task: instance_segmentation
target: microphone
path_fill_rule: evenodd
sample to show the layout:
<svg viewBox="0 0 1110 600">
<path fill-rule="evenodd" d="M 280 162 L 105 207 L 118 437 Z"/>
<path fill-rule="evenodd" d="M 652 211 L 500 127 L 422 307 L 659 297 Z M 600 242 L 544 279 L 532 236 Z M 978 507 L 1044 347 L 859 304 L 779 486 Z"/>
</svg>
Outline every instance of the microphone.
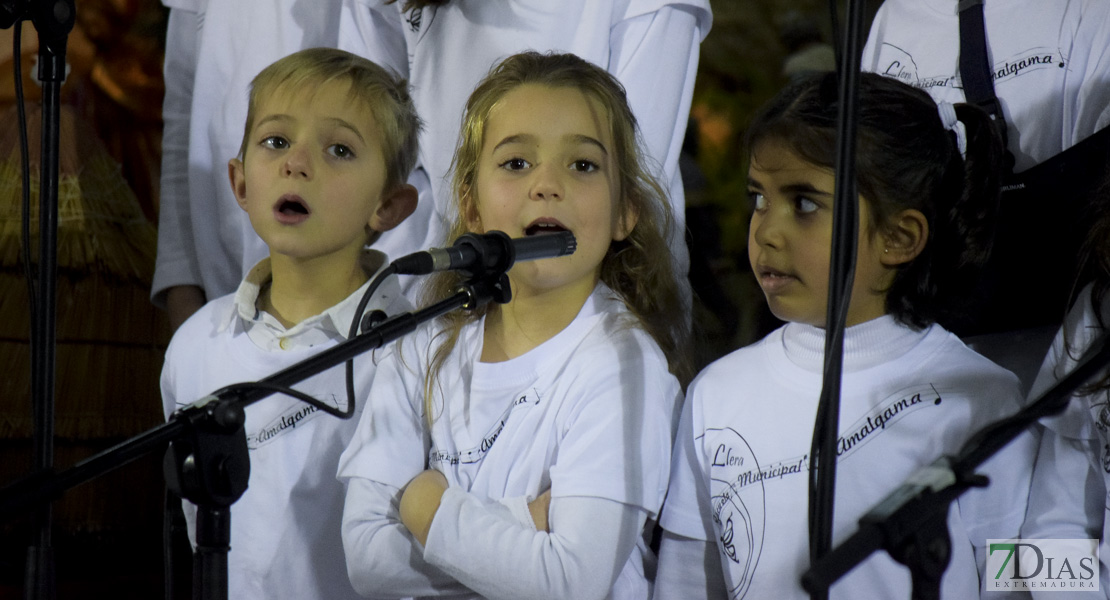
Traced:
<svg viewBox="0 0 1110 600">
<path fill-rule="evenodd" d="M 444 270 L 460 270 L 473 275 L 494 270 L 506 271 L 516 262 L 558 257 L 574 253 L 576 249 L 576 240 L 572 232 L 567 231 L 512 239 L 500 231 L 491 231 L 484 234 L 467 233 L 459 237 L 451 247 L 431 249 L 410 254 L 391 262 L 396 274 L 421 275 Z"/>
</svg>

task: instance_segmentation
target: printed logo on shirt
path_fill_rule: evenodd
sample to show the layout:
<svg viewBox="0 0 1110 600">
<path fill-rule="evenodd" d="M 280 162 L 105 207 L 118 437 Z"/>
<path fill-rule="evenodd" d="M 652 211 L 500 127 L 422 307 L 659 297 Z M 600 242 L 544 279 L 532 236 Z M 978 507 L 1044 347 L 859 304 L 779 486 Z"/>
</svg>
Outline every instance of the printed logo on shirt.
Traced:
<svg viewBox="0 0 1110 600">
<path fill-rule="evenodd" d="M 1102 432 L 1107 432 L 1110 428 L 1110 403 L 1105 398 L 1099 402 L 1092 402 L 1090 410 L 1093 413 L 1095 426 Z"/>
<path fill-rule="evenodd" d="M 1096 428 L 1101 433 L 1100 438 L 1105 439 L 1108 432 L 1110 432 L 1110 404 L 1107 400 L 1110 394 L 1104 394 L 1099 401 L 1094 401 L 1092 396 L 1089 410 Z M 1101 465 L 1105 473 L 1110 474 L 1110 444 L 1104 444 L 1102 450 L 1101 461 Z"/>
<path fill-rule="evenodd" d="M 421 27 L 423 9 L 415 9 L 409 11 L 406 20 L 412 32 L 419 32 Z"/>
<path fill-rule="evenodd" d="M 433 446 L 429 453 L 429 466 L 442 465 L 453 466 L 461 464 L 472 464 L 481 462 L 492 448 L 495 442 L 502 432 L 512 412 L 517 408 L 525 405 L 538 406 L 541 400 L 539 392 L 534 389 L 529 393 L 524 393 L 514 397 L 505 411 L 495 422 L 483 437 L 478 445 L 469 449 L 457 451 L 446 451 L 438 450 Z"/>
<path fill-rule="evenodd" d="M 760 462 L 747 438 L 732 428 L 709 428 L 704 432 L 701 443 L 709 463 L 710 479 L 711 516 L 718 535 L 717 542 L 720 552 L 727 558 L 726 567 L 730 599 L 744 598 L 751 585 L 763 547 L 766 528 L 766 485 L 809 473 L 811 467 L 808 453 L 764 463 Z M 837 445 L 839 458 L 846 458 L 893 427 L 911 413 L 944 404 L 941 393 L 930 383 L 907 387 L 881 401 L 851 424 L 844 426 Z"/>
<path fill-rule="evenodd" d="M 323 413 L 318 407 L 302 402 L 297 402 L 292 404 L 284 411 L 268 423 L 261 427 L 256 431 L 246 431 L 246 438 L 248 449 L 253 450 L 268 444 L 282 435 L 293 431 Z M 339 408 L 337 397 L 333 394 L 325 401 L 333 407 Z"/>
<path fill-rule="evenodd" d="M 930 384 L 926 388 L 912 389 L 901 392 L 885 400 L 854 423 L 846 427 L 842 427 L 842 434 L 837 441 L 837 454 L 841 459 L 849 456 L 877 435 L 885 431 L 887 427 L 897 422 L 912 412 L 925 407 L 942 405 L 943 400 L 939 391 Z"/>
<path fill-rule="evenodd" d="M 1046 69 L 1066 69 L 1067 61 L 1060 50 L 1042 47 L 1031 49 L 1002 61 L 997 61 L 992 72 L 992 78 L 996 83 L 1017 77 L 1030 72 Z"/>
<path fill-rule="evenodd" d="M 777 472 L 781 477 L 783 469 L 761 468 L 753 451 L 744 437 L 731 428 L 706 430 L 705 437 L 716 449 L 712 459 L 710 474 L 711 516 L 718 535 L 717 543 L 719 551 L 727 558 L 726 575 L 729 599 L 742 599 L 749 589 L 761 555 L 766 527 L 765 491 L 763 485 L 764 473 L 768 477 Z M 745 469 L 738 479 L 732 477 L 736 468 Z"/>
<path fill-rule="evenodd" d="M 876 71 L 881 74 L 925 90 L 937 87 L 959 89 L 963 89 L 963 83 L 959 76 L 950 74 L 938 75 L 927 75 L 919 72 L 915 61 L 910 53 L 896 46 L 884 43 L 881 48 Z M 1001 60 L 996 60 L 991 72 L 991 78 L 995 84 L 1009 80 L 1034 71 L 1053 68 L 1060 69 L 1066 68 L 1068 61 L 1062 50 L 1045 47 L 1033 47 Z"/>
<path fill-rule="evenodd" d="M 846 458 L 912 412 L 922 408 L 942 405 L 943 399 L 935 387 L 929 385 L 922 388 L 910 388 L 885 400 L 850 425 L 841 427 L 843 432 L 837 442 L 837 458 Z M 808 454 L 784 459 L 767 466 L 760 467 L 754 460 L 754 456 L 749 458 L 734 445 L 722 443 L 712 449 L 712 460 L 710 464 L 712 469 L 727 468 L 738 475 L 729 479 L 732 486 L 743 487 L 764 481 L 809 472 Z"/>
<path fill-rule="evenodd" d="M 1098 539 L 987 539 L 988 553 L 986 567 L 987 578 L 985 584 L 986 592 L 1043 591 L 1099 591 L 1099 572 Z"/>
</svg>

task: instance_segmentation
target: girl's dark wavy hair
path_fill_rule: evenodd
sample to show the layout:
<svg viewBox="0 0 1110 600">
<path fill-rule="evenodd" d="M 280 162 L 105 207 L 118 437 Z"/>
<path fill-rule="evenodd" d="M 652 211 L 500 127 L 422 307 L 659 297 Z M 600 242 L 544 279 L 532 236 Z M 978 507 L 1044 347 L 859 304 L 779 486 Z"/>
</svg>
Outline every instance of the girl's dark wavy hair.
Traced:
<svg viewBox="0 0 1110 600">
<path fill-rule="evenodd" d="M 1103 307 L 1108 300 L 1110 292 L 1110 172 L 1107 172 L 1086 213 L 1092 224 L 1087 234 L 1080 255 L 1080 274 L 1073 287 L 1071 295 L 1073 301 L 1088 284 L 1091 285 L 1090 308 L 1095 316 L 1100 335 L 1107 331 L 1108 325 L 1103 315 Z M 1103 390 L 1110 389 L 1110 369 L 1106 369 L 1099 377 L 1081 389 L 1080 394 L 1090 394 Z M 1073 359 L 1077 360 L 1087 348 L 1075 346 L 1075 341 L 1065 337 L 1065 349 Z M 1072 310 L 1081 310 L 1080 306 L 1074 306 Z"/>
<path fill-rule="evenodd" d="M 1086 267 L 1086 276 L 1090 278 L 1092 286 L 1091 300 L 1093 307 L 1101 307 L 1110 289 L 1110 177 L 1108 183 L 1103 186 L 1103 200 L 1099 203 L 1102 208 L 1095 221 L 1088 236 L 1083 252 L 1083 262 Z M 1105 331 L 1107 324 L 1101 319 L 1101 311 L 1095 311 L 1099 316 L 1099 324 Z"/>
<path fill-rule="evenodd" d="M 988 257 L 993 240 L 1004 148 L 988 113 L 970 104 L 955 105 L 957 117 L 967 128 L 966 158 L 961 157 L 954 133 L 944 127 L 936 104 L 926 92 L 890 78 L 864 72 L 860 78 L 856 159 L 857 187 L 868 208 L 878 234 L 900 210 L 917 209 L 929 220 L 929 237 L 922 253 L 912 261 L 900 267 L 887 293 L 885 311 L 906 325 L 920 329 L 938 321 L 943 324 L 958 323 L 968 312 L 977 277 Z M 808 163 L 831 169 L 835 163 L 838 105 L 836 74 L 819 74 L 791 84 L 762 109 L 747 132 L 746 147 L 753 156 L 764 142 L 780 142 Z"/>
</svg>

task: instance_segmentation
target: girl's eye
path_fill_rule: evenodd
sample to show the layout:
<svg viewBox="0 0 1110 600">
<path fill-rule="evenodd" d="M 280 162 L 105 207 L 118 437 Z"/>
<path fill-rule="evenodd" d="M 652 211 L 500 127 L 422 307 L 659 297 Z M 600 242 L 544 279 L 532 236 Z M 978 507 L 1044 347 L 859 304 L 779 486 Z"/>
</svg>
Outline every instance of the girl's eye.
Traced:
<svg viewBox="0 0 1110 600">
<path fill-rule="evenodd" d="M 795 199 L 795 211 L 802 214 L 807 214 L 815 212 L 819 207 L 819 205 L 813 201 L 805 197 L 799 197 Z"/>
<path fill-rule="evenodd" d="M 516 171 L 525 169 L 531 166 L 525 159 L 519 158 L 512 158 L 503 162 L 498 165 L 502 168 L 512 171 Z"/>
<path fill-rule="evenodd" d="M 268 136 L 261 141 L 260 145 L 267 148 L 280 150 L 281 149 L 285 149 L 289 147 L 289 143 L 284 137 L 274 135 L 276 136 Z"/>
<path fill-rule="evenodd" d="M 585 173 L 593 172 L 599 169 L 598 164 L 590 160 L 582 159 L 573 162 L 571 166 L 572 170 Z"/>
<path fill-rule="evenodd" d="M 754 191 L 749 191 L 748 194 L 749 202 L 750 206 L 753 211 L 761 211 L 765 209 L 767 205 L 767 199 L 762 193 Z"/>
<path fill-rule="evenodd" d="M 333 156 L 342 159 L 350 159 L 355 157 L 354 153 L 350 147 L 342 144 L 333 144 L 327 148 L 327 152 Z"/>
</svg>

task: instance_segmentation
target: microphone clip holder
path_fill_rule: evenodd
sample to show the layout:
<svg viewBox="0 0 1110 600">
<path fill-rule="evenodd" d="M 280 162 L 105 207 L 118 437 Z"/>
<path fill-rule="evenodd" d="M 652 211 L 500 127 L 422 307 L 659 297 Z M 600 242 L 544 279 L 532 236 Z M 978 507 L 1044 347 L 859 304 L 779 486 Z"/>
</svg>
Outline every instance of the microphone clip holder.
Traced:
<svg viewBox="0 0 1110 600">
<path fill-rule="evenodd" d="M 461 307 L 467 310 L 476 310 L 491 301 L 501 304 L 509 303 L 512 296 L 511 289 L 507 274 L 502 271 L 472 276 L 458 288 L 458 292 L 467 294 L 468 299 Z"/>
<path fill-rule="evenodd" d="M 210 396 L 180 411 L 175 417 L 185 425 L 184 432 L 170 443 L 163 461 L 163 466 L 167 487 L 177 495 L 199 505 L 230 506 L 246 491 L 250 470 L 250 466 L 244 428 L 245 416 L 244 408 L 237 397 L 227 398 Z"/>
<path fill-rule="evenodd" d="M 163 462 L 164 477 L 168 489 L 175 494 L 192 502 L 197 508 L 195 531 L 196 541 L 193 586 L 197 598 L 226 598 L 228 578 L 227 556 L 230 550 L 230 506 L 240 498 L 247 488 L 250 470 L 250 463 L 244 428 L 246 410 L 238 393 L 212 395 L 176 413 L 173 418 L 184 426 L 179 436 L 170 441 Z"/>
<path fill-rule="evenodd" d="M 499 279 L 511 268 L 515 261 L 515 249 L 511 238 L 502 231 L 492 231 L 484 235 L 468 233 L 461 236 L 455 241 L 455 246 L 466 246 L 474 249 L 483 260 L 472 267 L 459 271 L 469 277 L 471 282 L 493 278 Z"/>
<path fill-rule="evenodd" d="M 469 298 L 461 307 L 472 312 L 493 301 L 502 305 L 511 301 L 512 294 L 507 272 L 515 263 L 516 253 L 512 239 L 502 231 L 492 231 L 483 235 L 468 233 L 461 236 L 455 242 L 455 247 L 464 246 L 473 248 L 479 257 L 485 259 L 470 268 L 458 270 L 467 279 L 455 290 L 460 293 L 465 293 Z"/>
</svg>

